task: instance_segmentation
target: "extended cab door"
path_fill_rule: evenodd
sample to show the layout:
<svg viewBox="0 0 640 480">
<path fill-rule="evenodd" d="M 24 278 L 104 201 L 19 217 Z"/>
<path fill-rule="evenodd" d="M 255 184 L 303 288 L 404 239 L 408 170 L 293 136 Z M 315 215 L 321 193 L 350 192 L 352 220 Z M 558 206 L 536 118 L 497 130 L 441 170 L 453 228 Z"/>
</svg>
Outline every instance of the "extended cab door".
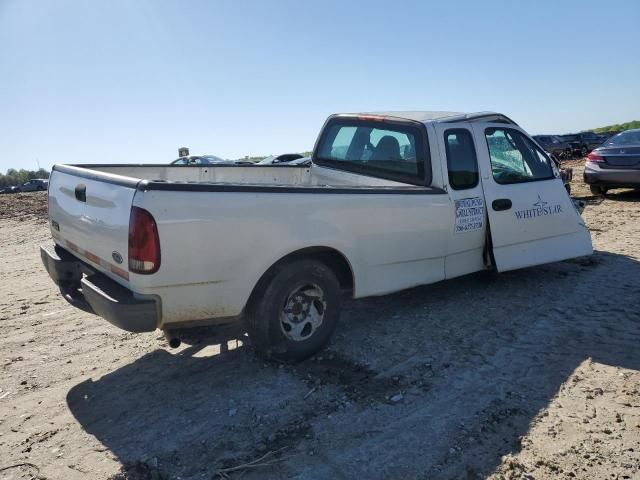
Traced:
<svg viewBox="0 0 640 480">
<path fill-rule="evenodd" d="M 590 234 L 567 193 L 551 159 L 516 125 L 499 123 L 475 123 L 473 127 L 476 142 L 481 178 L 487 208 L 494 258 L 499 272 L 591 254 L 592 247 Z"/>
<path fill-rule="evenodd" d="M 485 260 L 486 230 L 486 210 L 480 177 L 475 144 L 471 124 L 467 122 L 434 124 L 440 155 L 443 159 L 443 181 L 453 205 L 450 227 L 450 237 L 447 243 L 447 255 L 445 261 L 445 277 L 450 278 L 485 269 L 488 264 Z"/>
</svg>

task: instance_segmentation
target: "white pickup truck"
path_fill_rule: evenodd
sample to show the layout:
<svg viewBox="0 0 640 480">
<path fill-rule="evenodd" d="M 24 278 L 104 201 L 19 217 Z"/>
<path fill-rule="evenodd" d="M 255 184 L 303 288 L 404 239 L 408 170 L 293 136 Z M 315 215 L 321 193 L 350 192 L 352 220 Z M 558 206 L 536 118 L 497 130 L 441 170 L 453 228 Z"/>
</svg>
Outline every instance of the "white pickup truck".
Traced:
<svg viewBox="0 0 640 480">
<path fill-rule="evenodd" d="M 67 300 L 102 317 L 118 327 L 135 332 L 165 330 L 172 345 L 180 344 L 176 333 L 188 327 L 244 320 L 254 349 L 268 357 L 284 361 L 300 360 L 318 351 L 329 339 L 339 318 L 342 291 L 348 291 L 356 298 L 384 294 L 492 268 L 501 272 L 593 253 L 589 232 L 566 191 L 552 160 L 514 121 L 498 113 L 388 112 L 332 115 L 327 120 L 315 144 L 311 165 L 283 166 L 55 165 L 49 184 L 49 220 L 55 246 L 40 249 L 43 263 Z"/>
</svg>

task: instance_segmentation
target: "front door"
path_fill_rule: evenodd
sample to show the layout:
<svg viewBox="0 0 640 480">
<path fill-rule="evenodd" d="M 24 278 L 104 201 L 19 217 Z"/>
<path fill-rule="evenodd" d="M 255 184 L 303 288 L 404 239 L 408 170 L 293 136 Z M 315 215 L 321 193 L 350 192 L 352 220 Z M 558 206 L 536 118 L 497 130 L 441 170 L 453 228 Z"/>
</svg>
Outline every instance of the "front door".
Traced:
<svg viewBox="0 0 640 480">
<path fill-rule="evenodd" d="M 587 228 L 568 195 L 551 159 L 522 131 L 516 126 L 497 123 L 476 123 L 473 127 L 493 249 L 497 270 L 504 271 L 562 260 L 592 253 L 591 237 Z"/>
</svg>

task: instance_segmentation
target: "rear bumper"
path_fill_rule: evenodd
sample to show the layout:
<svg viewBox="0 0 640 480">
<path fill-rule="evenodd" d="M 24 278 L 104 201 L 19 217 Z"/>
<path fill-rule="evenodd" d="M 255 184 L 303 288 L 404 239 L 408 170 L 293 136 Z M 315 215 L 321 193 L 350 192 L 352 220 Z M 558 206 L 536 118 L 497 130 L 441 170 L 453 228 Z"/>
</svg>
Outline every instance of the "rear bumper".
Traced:
<svg viewBox="0 0 640 480">
<path fill-rule="evenodd" d="M 70 303 L 78 308 L 98 315 L 117 327 L 132 332 L 143 332 L 155 330 L 159 324 L 160 316 L 159 302 L 157 298 L 149 296 L 136 296 L 133 292 L 93 269 L 59 246 L 41 246 L 41 258 L 46 269 L 52 279 L 58 286 L 64 298 Z"/>
<path fill-rule="evenodd" d="M 640 170 L 630 169 L 604 169 L 592 163 L 594 162 L 588 162 L 585 166 L 583 177 L 585 183 L 595 185 L 599 185 L 624 188 L 634 188 L 640 186 Z"/>
</svg>

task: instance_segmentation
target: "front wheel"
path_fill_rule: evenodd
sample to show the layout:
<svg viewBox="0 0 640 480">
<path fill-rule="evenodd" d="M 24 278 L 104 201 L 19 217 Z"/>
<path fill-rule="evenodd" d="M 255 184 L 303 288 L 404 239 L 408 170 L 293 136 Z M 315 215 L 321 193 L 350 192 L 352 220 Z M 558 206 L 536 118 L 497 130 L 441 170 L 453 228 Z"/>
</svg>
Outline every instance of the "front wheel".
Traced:
<svg viewBox="0 0 640 480">
<path fill-rule="evenodd" d="M 300 361 L 314 354 L 323 348 L 329 340 L 336 326 L 340 314 L 341 292 L 339 282 L 331 269 L 321 262 L 314 260 L 298 260 L 275 268 L 258 286 L 247 307 L 246 316 L 247 329 L 252 343 L 258 353 L 270 359 L 286 362 Z"/>
</svg>

